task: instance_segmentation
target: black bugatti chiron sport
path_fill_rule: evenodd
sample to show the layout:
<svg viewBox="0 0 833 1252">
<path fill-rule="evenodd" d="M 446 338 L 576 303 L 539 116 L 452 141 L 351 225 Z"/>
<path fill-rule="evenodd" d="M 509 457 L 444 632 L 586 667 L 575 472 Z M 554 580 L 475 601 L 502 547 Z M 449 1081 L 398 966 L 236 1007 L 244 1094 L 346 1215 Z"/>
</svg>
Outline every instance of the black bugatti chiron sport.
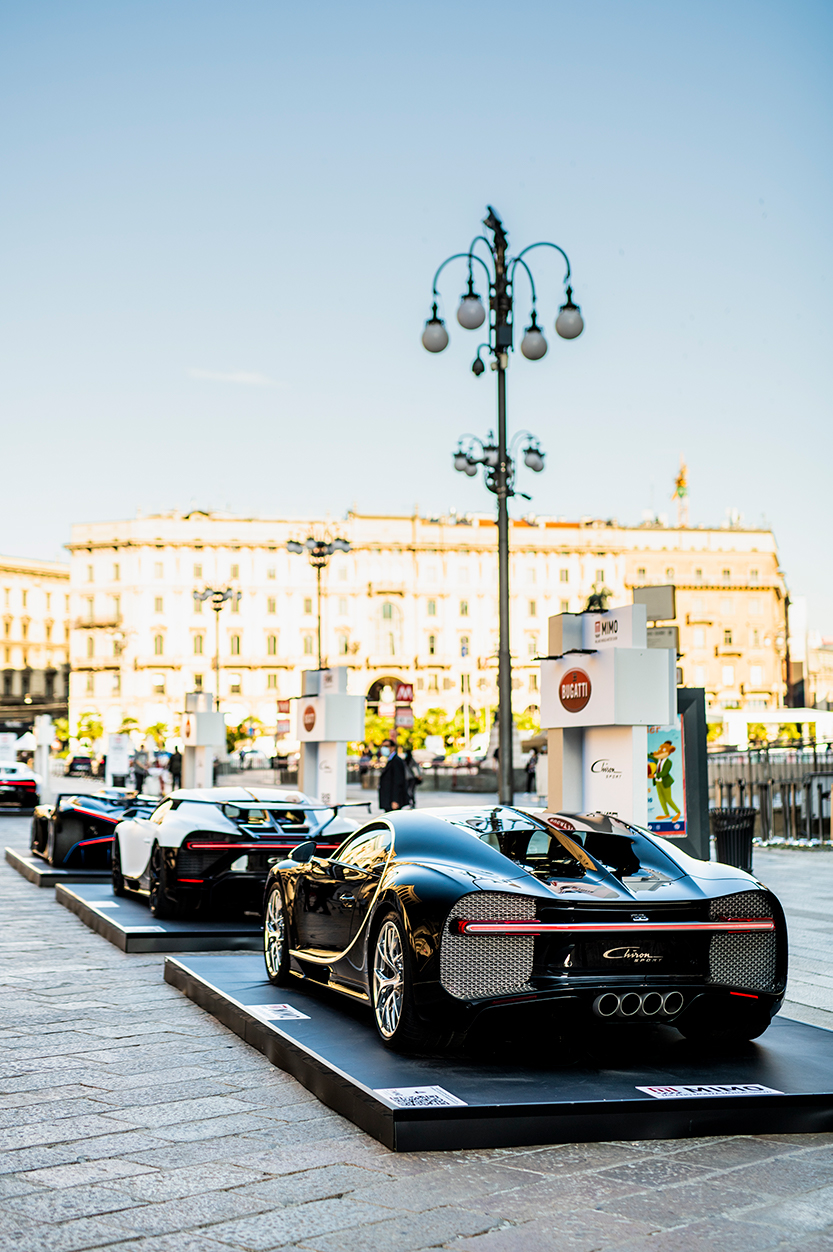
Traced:
<svg viewBox="0 0 833 1252">
<path fill-rule="evenodd" d="M 53 803 L 39 805 L 34 809 L 31 827 L 30 846 L 32 852 L 56 868 L 110 871 L 113 835 L 117 823 L 130 813 L 150 813 L 159 802 L 159 797 L 146 797 L 118 788 L 105 788 L 92 794 L 61 794 Z"/>
<path fill-rule="evenodd" d="M 672 1025 L 688 1037 L 747 1041 L 762 1034 L 783 1000 L 787 970 L 786 925 L 778 898 L 751 875 L 729 866 L 693 859 L 646 830 L 608 816 L 542 813 L 501 806 L 392 812 L 367 823 L 330 854 L 318 856 L 313 840 L 300 845 L 269 872 L 264 901 L 265 962 L 269 981 L 283 986 L 297 977 L 324 984 L 370 1007 L 383 1043 L 406 1050 L 433 1049 L 464 1038 L 472 1026 L 505 1025 L 509 1013 L 521 1022 L 546 1021 Z"/>
</svg>

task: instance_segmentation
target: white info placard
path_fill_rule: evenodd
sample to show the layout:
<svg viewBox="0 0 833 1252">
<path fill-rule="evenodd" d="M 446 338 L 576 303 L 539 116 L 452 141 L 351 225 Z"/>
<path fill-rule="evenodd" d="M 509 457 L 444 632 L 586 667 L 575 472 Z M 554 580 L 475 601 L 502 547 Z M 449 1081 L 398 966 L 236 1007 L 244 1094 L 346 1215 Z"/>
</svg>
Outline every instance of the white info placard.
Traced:
<svg viewBox="0 0 833 1252">
<path fill-rule="evenodd" d="M 783 1095 L 783 1092 L 757 1084 L 729 1084 L 723 1085 L 704 1084 L 700 1085 L 656 1086 L 640 1086 L 635 1089 L 659 1099 L 740 1096 L 773 1095 Z"/>
<path fill-rule="evenodd" d="M 466 1106 L 467 1102 L 463 1101 L 439 1086 L 409 1087 L 385 1089 L 376 1089 L 375 1093 L 379 1095 L 400 1107 L 425 1107 Z"/>
<path fill-rule="evenodd" d="M 287 1004 L 262 1004 L 243 1006 L 251 1013 L 268 1021 L 298 1020 L 299 1019 L 310 1020 L 310 1016 Z"/>
</svg>

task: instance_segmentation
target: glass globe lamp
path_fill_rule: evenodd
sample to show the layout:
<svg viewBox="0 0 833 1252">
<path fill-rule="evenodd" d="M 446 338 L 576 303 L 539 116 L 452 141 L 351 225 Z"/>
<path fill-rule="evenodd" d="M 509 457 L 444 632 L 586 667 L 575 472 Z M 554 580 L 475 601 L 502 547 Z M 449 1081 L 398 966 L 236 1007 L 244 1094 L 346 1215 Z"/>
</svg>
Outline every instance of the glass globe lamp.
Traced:
<svg viewBox="0 0 833 1252">
<path fill-rule="evenodd" d="M 568 340 L 578 337 L 584 329 L 584 324 L 579 307 L 572 302 L 572 289 L 569 285 L 566 289 L 567 299 L 566 303 L 560 307 L 559 313 L 555 323 L 555 328 L 560 337 Z"/>
<path fill-rule="evenodd" d="M 436 353 L 443 351 L 448 344 L 449 337 L 442 320 L 438 317 L 437 304 L 433 303 L 432 316 L 426 323 L 422 338 L 423 345 L 429 352 Z"/>
</svg>

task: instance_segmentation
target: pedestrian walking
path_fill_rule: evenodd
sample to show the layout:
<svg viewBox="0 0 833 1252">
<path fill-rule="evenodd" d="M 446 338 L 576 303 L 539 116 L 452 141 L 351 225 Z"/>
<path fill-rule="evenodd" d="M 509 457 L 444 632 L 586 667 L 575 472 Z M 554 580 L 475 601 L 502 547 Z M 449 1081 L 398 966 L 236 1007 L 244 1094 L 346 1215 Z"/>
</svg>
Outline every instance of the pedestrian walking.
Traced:
<svg viewBox="0 0 833 1252">
<path fill-rule="evenodd" d="M 135 790 L 138 794 L 142 794 L 147 774 L 142 764 L 136 759 L 133 764 L 133 770 Z"/>
<path fill-rule="evenodd" d="M 388 759 L 381 773 L 379 784 L 379 807 L 384 812 L 401 809 L 407 806 L 409 801 L 405 764 L 399 755 L 396 743 L 389 739 L 381 748 L 382 755 Z"/>
<path fill-rule="evenodd" d="M 408 807 L 415 808 L 415 804 L 416 788 L 423 782 L 423 774 L 419 763 L 414 760 L 412 750 L 409 746 L 405 753 L 403 762 L 405 769 L 406 783 L 408 794 Z"/>
<path fill-rule="evenodd" d="M 168 766 L 168 770 L 171 776 L 172 788 L 177 789 L 181 787 L 182 781 L 182 770 L 183 758 L 178 748 L 176 748 L 169 759 Z"/>
<path fill-rule="evenodd" d="M 536 749 L 532 749 L 529 755 L 526 765 L 527 781 L 527 785 L 526 789 L 527 793 L 533 793 L 537 792 L 536 770 L 538 759 L 538 753 Z"/>
</svg>

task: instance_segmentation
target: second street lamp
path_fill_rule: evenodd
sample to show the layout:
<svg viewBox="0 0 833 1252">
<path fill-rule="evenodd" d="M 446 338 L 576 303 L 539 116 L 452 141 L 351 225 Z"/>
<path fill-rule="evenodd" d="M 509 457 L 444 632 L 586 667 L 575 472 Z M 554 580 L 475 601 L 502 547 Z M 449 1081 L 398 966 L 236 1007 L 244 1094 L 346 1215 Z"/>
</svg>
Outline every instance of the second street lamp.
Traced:
<svg viewBox="0 0 833 1252">
<path fill-rule="evenodd" d="M 226 602 L 232 602 L 238 605 L 242 596 L 241 591 L 234 591 L 230 588 L 220 589 L 205 588 L 202 592 L 194 591 L 193 596 L 195 602 L 203 602 L 210 599 L 212 608 L 215 612 L 215 680 L 216 684 L 215 703 L 216 710 L 220 711 L 220 640 L 219 615 Z"/>
<path fill-rule="evenodd" d="M 330 541 L 309 536 L 304 542 L 289 540 L 286 546 L 288 551 L 298 554 L 306 553 L 310 562 L 316 573 L 317 585 L 317 644 L 318 670 L 323 669 L 322 658 L 322 607 L 321 580 L 322 570 L 327 567 L 331 556 L 337 551 L 346 553 L 350 551 L 350 542 L 341 538 L 336 538 Z"/>
<path fill-rule="evenodd" d="M 511 448 L 507 446 L 506 415 L 506 371 L 513 346 L 515 273 L 519 265 L 529 281 L 531 293 L 531 318 L 520 345 L 523 356 L 530 360 L 540 360 L 548 351 L 548 343 L 537 321 L 535 281 L 524 256 L 535 248 L 545 247 L 557 250 L 567 265 L 564 279 L 566 299 L 554 323 L 558 337 L 569 340 L 580 336 L 584 326 L 580 308 L 573 302 L 570 262 L 562 247 L 546 241 L 530 245 L 513 258 L 507 256 L 508 238 L 501 220 L 490 205 L 484 224 L 494 240 L 477 235 L 467 252 L 452 255 L 439 268 L 434 276 L 432 316 L 426 322 L 422 338 L 423 346 L 432 353 L 443 352 L 450 338 L 438 311 L 440 298 L 437 283 L 443 269 L 452 261 L 464 259 L 468 265 L 468 287 L 457 312 L 458 323 L 465 329 L 478 329 L 485 320 L 485 307 L 474 287 L 475 265 L 485 270 L 491 315 L 488 330 L 488 341 L 480 345 L 471 368 L 477 378 L 486 371 L 480 353 L 485 350 L 492 354 L 491 368 L 497 373 L 498 428 L 496 441 L 490 436 L 486 443 L 475 436 L 463 436 L 454 455 L 454 468 L 472 478 L 482 465 L 488 489 L 497 495 L 499 587 L 498 721 L 499 735 L 499 799 L 502 804 L 512 804 L 514 794 L 512 752 L 513 722 L 511 706 L 512 686 L 509 629 L 509 550 L 508 499 L 517 493 L 514 488 L 515 463 L 511 455 L 517 440 L 525 437 L 528 441 L 523 453 L 525 466 L 537 473 L 544 469 L 544 456 L 536 438 L 525 431 L 515 437 Z M 488 262 L 475 250 L 480 244 L 488 251 Z"/>
</svg>

